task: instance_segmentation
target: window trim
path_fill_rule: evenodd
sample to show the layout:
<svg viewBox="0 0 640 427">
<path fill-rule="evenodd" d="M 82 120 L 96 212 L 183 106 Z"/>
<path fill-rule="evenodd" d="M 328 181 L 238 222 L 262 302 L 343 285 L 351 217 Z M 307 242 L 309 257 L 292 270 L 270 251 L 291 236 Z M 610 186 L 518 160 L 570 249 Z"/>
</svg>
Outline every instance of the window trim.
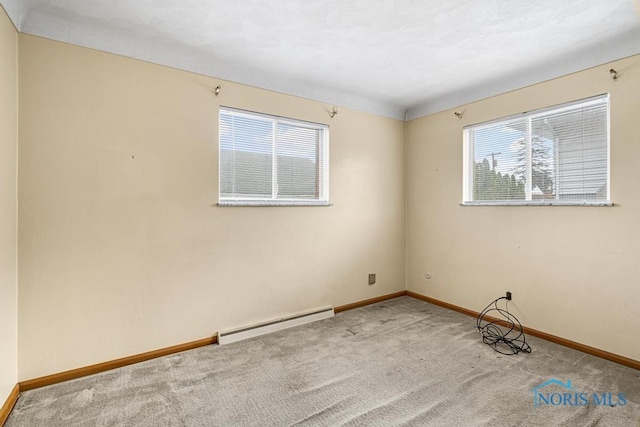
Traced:
<svg viewBox="0 0 640 427">
<path fill-rule="evenodd" d="M 324 123 L 319 123 L 287 117 L 263 113 L 220 105 L 218 111 L 218 199 L 217 206 L 222 207 L 278 207 L 331 206 L 329 187 L 330 160 L 329 125 Z M 221 188 L 222 183 L 221 176 L 222 167 L 220 121 L 220 116 L 225 112 L 245 116 L 251 118 L 255 117 L 286 125 L 317 130 L 322 130 L 322 139 L 321 144 L 322 158 L 320 176 L 316 184 L 320 187 L 319 199 L 270 198 L 228 197 L 223 199 Z M 277 173 L 277 167 L 276 172 L 272 174 L 272 179 L 276 179 Z M 277 158 L 274 156 L 274 164 Z"/>
<path fill-rule="evenodd" d="M 595 201 L 591 202 L 583 201 L 562 201 L 561 203 L 550 201 L 495 201 L 491 200 L 489 201 L 471 201 L 459 203 L 460 206 L 470 206 L 474 207 L 483 206 L 485 207 L 490 206 L 501 206 L 499 207 L 511 206 L 515 207 L 520 206 L 545 206 L 568 207 L 580 206 L 585 207 L 609 207 L 614 206 L 614 203 L 610 201 Z"/>
<path fill-rule="evenodd" d="M 590 97 L 511 115 L 500 118 L 465 126 L 463 128 L 463 186 L 461 206 L 578 206 L 609 207 L 615 205 L 611 200 L 610 186 L 611 164 L 611 128 L 610 124 L 611 108 L 609 92 Z M 551 111 L 555 113 L 570 110 L 577 105 L 589 106 L 602 103 L 606 103 L 607 119 L 607 152 L 606 156 L 607 166 L 606 188 L 607 200 L 483 200 L 472 200 L 473 184 L 473 174 L 470 168 L 470 163 L 475 157 L 473 151 L 475 147 L 470 140 L 468 129 L 480 130 L 498 123 L 505 123 L 525 119 L 530 121 L 540 117 Z M 530 168 L 527 173 L 531 173 Z"/>
</svg>

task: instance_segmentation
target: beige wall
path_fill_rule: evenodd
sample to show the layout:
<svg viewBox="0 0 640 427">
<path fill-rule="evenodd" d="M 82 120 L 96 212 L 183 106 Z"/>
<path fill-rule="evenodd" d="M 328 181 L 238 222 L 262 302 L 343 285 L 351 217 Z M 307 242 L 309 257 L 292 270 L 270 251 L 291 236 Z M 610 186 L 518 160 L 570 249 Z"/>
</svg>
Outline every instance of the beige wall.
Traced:
<svg viewBox="0 0 640 427">
<path fill-rule="evenodd" d="M 24 380 L 210 336 L 218 331 L 328 304 L 336 306 L 405 289 L 411 290 L 478 311 L 508 289 L 515 295 L 511 308 L 526 326 L 640 360 L 640 344 L 633 339 L 640 324 L 640 301 L 636 298 L 640 233 L 640 198 L 636 197 L 635 171 L 640 170 L 640 128 L 635 123 L 640 106 L 640 57 L 634 57 L 458 108 L 465 116 L 459 121 L 450 110 L 405 123 L 343 108 L 331 121 L 328 105 L 20 34 L 19 288 L 19 380 Z M 461 207 L 462 126 L 606 92 L 611 92 L 612 208 L 552 207 Z M 331 133 L 331 207 L 261 208 L 217 208 L 217 115 L 219 104 L 329 124 Z M 0 23 L 3 47 L 0 87 L 16 93 L 15 31 L 5 17 Z M 9 102 L 0 129 L 11 133 L 0 148 L 15 160 L 15 103 Z M 0 393 L 6 393 L 15 380 L 15 350 L 0 371 Z M 15 343 L 15 306 L 3 310 L 0 332 Z M 0 227 L 8 228 L 8 258 L 15 266 L 15 218 L 3 217 Z M 1 304 L 15 299 L 15 273 L 3 282 Z M 15 175 L 15 161 L 1 171 L 15 210 L 15 182 L 3 174 Z M 377 272 L 379 282 L 371 287 L 366 284 L 367 272 Z M 612 65 L 621 73 L 615 84 L 607 72 Z M 217 98 L 211 90 L 220 83 L 223 89 Z"/>
<path fill-rule="evenodd" d="M 17 196 L 16 175 L 17 153 L 17 117 L 18 83 L 17 58 L 18 38 L 17 32 L 4 10 L 0 6 L 0 347 L 0 407 L 4 403 L 17 381 L 17 217 Z"/>
<path fill-rule="evenodd" d="M 640 199 L 638 191 L 638 172 L 640 168 L 640 55 L 409 122 L 406 137 L 407 208 L 407 285 L 409 290 L 478 311 L 508 290 L 512 291 L 514 300 L 510 307 L 524 325 L 549 333 L 635 359 L 640 361 L 640 342 L 637 338 L 640 327 Z M 607 92 L 611 93 L 611 197 L 616 207 L 462 207 L 462 127 L 467 125 Z M 608 74 L 611 67 L 619 71 L 619 80 L 615 83 Z M 464 112 L 463 121 L 454 116 L 453 111 Z M 433 273 L 430 281 L 424 278 L 425 271 Z"/>
<path fill-rule="evenodd" d="M 218 331 L 329 304 L 335 306 L 404 290 L 404 123 L 343 108 L 332 121 L 328 115 L 328 105 L 20 34 L 20 227 L 19 380 L 23 380 L 211 336 Z M 234 107 L 330 124 L 331 207 L 217 208 L 217 117 L 219 104 Z M 367 286 L 367 273 L 377 272 L 378 284 Z M 211 91 L 218 83 L 223 86 L 218 98 Z"/>
</svg>

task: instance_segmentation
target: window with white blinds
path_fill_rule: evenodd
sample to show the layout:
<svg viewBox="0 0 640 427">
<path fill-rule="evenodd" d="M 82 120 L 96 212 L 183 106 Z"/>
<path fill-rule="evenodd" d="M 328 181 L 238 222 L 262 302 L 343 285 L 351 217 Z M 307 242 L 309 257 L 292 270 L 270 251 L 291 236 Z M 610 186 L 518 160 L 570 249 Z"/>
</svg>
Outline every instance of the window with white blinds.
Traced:
<svg viewBox="0 0 640 427">
<path fill-rule="evenodd" d="M 324 125 L 222 107 L 219 114 L 219 205 L 227 206 L 240 205 L 328 205 L 328 127 Z"/>
<path fill-rule="evenodd" d="M 611 205 L 609 191 L 609 97 L 608 94 L 464 128 L 465 146 L 463 204 L 468 205 L 480 204 L 521 205 Z"/>
</svg>

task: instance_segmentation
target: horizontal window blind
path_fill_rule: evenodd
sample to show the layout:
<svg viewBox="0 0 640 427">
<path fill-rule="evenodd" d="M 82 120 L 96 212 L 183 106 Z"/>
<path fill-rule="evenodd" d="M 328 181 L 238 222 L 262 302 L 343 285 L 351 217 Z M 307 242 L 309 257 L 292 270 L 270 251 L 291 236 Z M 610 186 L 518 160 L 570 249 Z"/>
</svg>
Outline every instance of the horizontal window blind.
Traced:
<svg viewBox="0 0 640 427">
<path fill-rule="evenodd" d="M 523 114 L 518 116 L 467 127 L 464 131 L 466 157 L 465 162 L 464 203 L 472 204 L 609 204 L 609 98 L 607 94 L 597 97 Z"/>
<path fill-rule="evenodd" d="M 221 107 L 219 116 L 220 124 L 220 197 L 220 204 L 328 204 L 328 126 Z"/>
</svg>

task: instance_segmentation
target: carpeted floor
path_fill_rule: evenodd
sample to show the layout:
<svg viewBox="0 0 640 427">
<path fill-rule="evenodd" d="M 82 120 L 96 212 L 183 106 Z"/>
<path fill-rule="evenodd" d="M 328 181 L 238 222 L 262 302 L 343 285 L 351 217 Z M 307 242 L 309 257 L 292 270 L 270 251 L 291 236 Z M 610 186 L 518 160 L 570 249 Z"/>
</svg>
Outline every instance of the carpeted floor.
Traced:
<svg viewBox="0 0 640 427">
<path fill-rule="evenodd" d="M 210 346 L 27 392 L 21 395 L 5 426 L 288 426 L 293 425 L 404 426 L 640 426 L 640 371 L 629 368 L 534 338 L 527 338 L 533 353 L 510 356 L 500 355 L 482 343 L 473 318 L 408 297 L 402 297 L 338 314 L 333 318 L 226 346 Z M 541 404 L 535 407 L 533 389 L 551 379 L 565 383 L 571 380 L 568 405 Z M 613 393 L 611 403 L 622 403 L 617 393 L 624 393 L 625 405 L 612 406 L 593 403 L 592 393 Z M 557 404 L 567 390 L 557 383 L 540 389 Z M 575 396 L 583 392 L 584 401 Z"/>
</svg>

